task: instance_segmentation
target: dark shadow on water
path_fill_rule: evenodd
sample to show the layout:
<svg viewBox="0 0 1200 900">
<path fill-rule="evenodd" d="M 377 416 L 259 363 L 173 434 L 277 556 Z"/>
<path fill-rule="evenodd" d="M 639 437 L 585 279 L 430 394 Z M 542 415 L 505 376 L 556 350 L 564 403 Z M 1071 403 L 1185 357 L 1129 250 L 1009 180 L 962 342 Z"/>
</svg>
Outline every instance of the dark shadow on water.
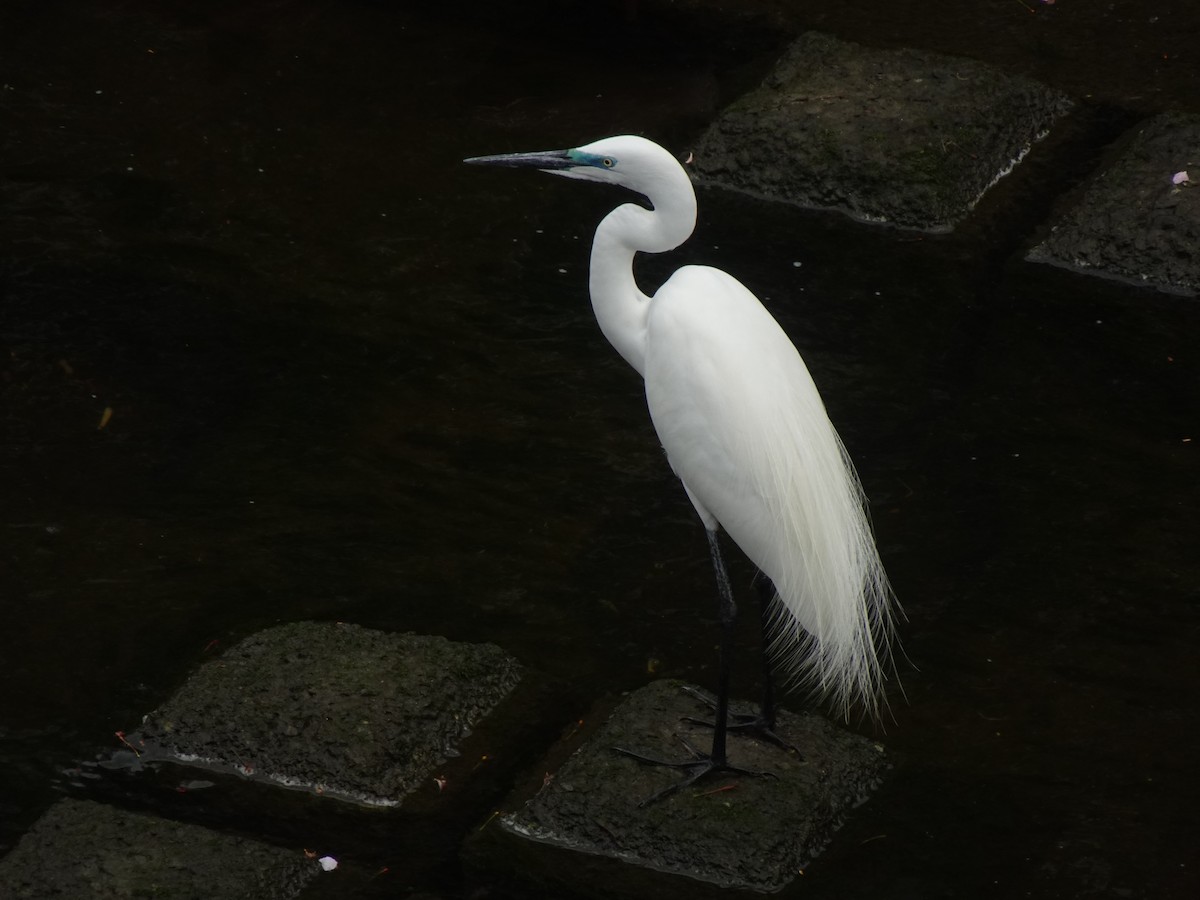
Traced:
<svg viewBox="0 0 1200 900">
<path fill-rule="evenodd" d="M 4 483 L 0 615 L 6 689 L 0 693 L 0 848 L 8 847 L 62 788 L 63 770 L 107 747 L 213 652 L 266 625 L 312 617 L 495 642 L 566 688 L 562 719 L 659 674 L 711 681 L 716 612 L 702 532 L 657 447 L 636 376 L 602 342 L 586 299 L 590 230 L 617 198 L 598 188 L 460 166 L 469 154 L 570 145 L 618 131 L 644 132 L 682 151 L 715 109 L 768 68 L 779 36 L 754 25 L 662 43 L 672 16 L 586 30 L 587 9 L 557 4 L 465 20 L 383 4 L 213 4 L 202 10 L 129 2 L 101 12 L 18 3 L 0 30 L 0 113 L 10 121 L 0 141 L 0 465 Z M 680 252 L 638 263 L 647 287 L 687 261 L 729 269 L 764 298 L 804 353 L 866 484 L 883 555 L 909 619 L 901 630 L 911 662 L 885 740 L 898 762 L 893 778 L 804 879 L 805 896 L 1181 896 L 1194 879 L 1188 832 L 1198 793 L 1191 760 L 1200 574 L 1196 546 L 1200 308 L 1193 302 L 1023 263 L 1021 255 L 1053 206 L 1137 113 L 1096 107 L 1072 137 L 1003 187 L 957 237 L 891 232 L 704 189 L 698 233 Z M 756 695 L 755 633 L 748 621 L 739 636 L 738 693 Z M 452 863 L 423 886 L 453 894 L 461 888 Z M 363 847 L 360 866 L 404 866 Z"/>
</svg>

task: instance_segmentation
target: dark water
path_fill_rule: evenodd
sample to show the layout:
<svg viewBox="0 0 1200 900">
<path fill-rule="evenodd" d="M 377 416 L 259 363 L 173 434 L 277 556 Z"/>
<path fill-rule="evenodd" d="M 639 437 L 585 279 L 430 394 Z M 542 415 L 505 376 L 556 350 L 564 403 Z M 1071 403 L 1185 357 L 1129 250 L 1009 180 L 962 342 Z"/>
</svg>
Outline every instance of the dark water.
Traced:
<svg viewBox="0 0 1200 900">
<path fill-rule="evenodd" d="M 586 300 L 590 229 L 616 198 L 599 188 L 459 165 L 465 155 L 578 144 L 610 133 L 643 132 L 681 151 L 718 107 L 769 67 L 776 42 L 765 30 L 688 25 L 632 4 L 459 6 L 442 12 L 400 4 L 299 3 L 10 5 L 0 15 L 0 287 L 1 660 L 0 849 L 8 847 L 61 790 L 62 770 L 108 746 L 217 648 L 272 623 L 317 617 L 494 642 L 567 686 L 576 705 L 645 683 L 650 659 L 666 674 L 711 680 L 714 604 L 702 532 L 655 444 L 636 377 L 602 341 Z M 1195 16 L 1166 5 L 1059 3 L 1053 20 L 1013 3 L 967 12 L 873 3 L 811 13 L 810 23 L 848 37 L 971 53 L 1121 107 L 1092 106 L 1066 144 L 1004 185 L 978 220 L 954 238 L 924 239 L 703 191 L 700 228 L 686 248 L 639 268 L 647 287 L 687 260 L 729 269 L 763 297 L 804 353 L 868 488 L 883 557 L 909 617 L 901 632 L 911 662 L 885 738 L 898 763 L 892 779 L 802 880 L 805 895 L 827 897 L 1187 897 L 1196 895 L 1198 561 L 1200 317 L 1196 303 L 1020 263 L 1021 252 L 1056 194 L 1084 177 L 1104 142 L 1143 109 L 1196 101 Z M 742 693 L 756 693 L 753 627 L 746 626 L 736 679 Z M 453 869 L 414 886 L 458 894 Z M 403 851 L 358 863 L 405 871 Z"/>
</svg>

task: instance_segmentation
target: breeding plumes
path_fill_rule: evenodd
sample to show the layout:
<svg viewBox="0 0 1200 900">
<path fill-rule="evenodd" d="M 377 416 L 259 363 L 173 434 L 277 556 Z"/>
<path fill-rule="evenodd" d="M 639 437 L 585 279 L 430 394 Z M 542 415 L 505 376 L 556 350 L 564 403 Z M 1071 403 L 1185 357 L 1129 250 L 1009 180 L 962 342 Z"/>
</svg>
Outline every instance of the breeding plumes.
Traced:
<svg viewBox="0 0 1200 900">
<path fill-rule="evenodd" d="M 602 333 L 644 380 L 649 414 L 672 467 L 707 530 L 718 586 L 723 637 L 712 752 L 675 765 L 689 770 L 689 776 L 665 795 L 713 770 L 730 770 L 726 755 L 730 643 L 735 610 L 717 535 L 723 528 L 764 575 L 764 640 L 774 666 L 791 684 L 809 689 L 848 719 L 856 702 L 870 715 L 878 715 L 893 624 L 893 603 L 867 518 L 860 483 L 803 360 L 778 323 L 746 287 L 718 268 L 691 265 L 678 269 L 651 298 L 639 290 L 632 271 L 635 253 L 674 250 L 692 234 L 696 219 L 696 197 L 686 170 L 665 149 L 642 137 L 620 135 L 568 150 L 476 157 L 467 163 L 532 168 L 570 178 L 619 185 L 646 197 L 653 208 L 627 202 L 610 212 L 595 230 L 590 267 L 590 297 Z M 775 712 L 768 678 L 767 698 L 755 726 L 773 738 Z"/>
</svg>

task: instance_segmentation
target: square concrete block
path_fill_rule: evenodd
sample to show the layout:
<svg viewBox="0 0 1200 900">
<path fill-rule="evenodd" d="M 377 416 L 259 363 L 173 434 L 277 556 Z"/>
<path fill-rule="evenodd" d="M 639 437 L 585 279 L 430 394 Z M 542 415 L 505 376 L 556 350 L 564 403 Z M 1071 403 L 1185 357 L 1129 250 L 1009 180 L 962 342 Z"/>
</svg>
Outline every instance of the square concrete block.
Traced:
<svg viewBox="0 0 1200 900">
<path fill-rule="evenodd" d="M 1118 142 L 1108 162 L 1053 225 L 1049 236 L 1029 253 L 1029 259 L 1154 287 L 1169 292 L 1193 295 L 1200 289 L 1200 116 L 1168 112 L 1143 123 Z"/>
<path fill-rule="evenodd" d="M 65 798 L 50 808 L 0 862 L 0 897 L 16 900 L 165 897 L 174 900 L 286 900 L 298 896 L 306 884 L 320 873 L 322 867 L 300 849 L 283 849 L 256 841 L 88 801 Z"/>
<path fill-rule="evenodd" d="M 269 781 L 373 806 L 396 806 L 419 785 L 428 783 L 462 740 L 521 680 L 521 666 L 494 645 L 457 643 L 435 636 L 385 633 L 343 623 L 300 622 L 256 633 L 199 668 L 172 698 L 148 716 L 141 730 L 127 739 L 141 753 L 140 762 L 167 760 Z"/>
<path fill-rule="evenodd" d="M 874 50 L 815 32 L 798 38 L 760 87 L 737 100 L 706 130 L 694 153 L 694 170 L 701 181 L 808 207 L 837 209 L 859 219 L 930 231 L 949 231 L 968 214 L 984 193 L 1010 170 L 1073 104 L 1066 96 L 1029 79 L 1005 74 L 976 61 L 911 50 Z"/>
<path fill-rule="evenodd" d="M 838 826 L 879 784 L 887 765 L 881 745 L 836 727 L 818 716 L 781 713 L 778 732 L 800 751 L 800 755 L 754 738 L 730 735 L 729 759 L 737 767 L 771 773 L 771 778 L 721 773 L 643 808 L 639 803 L 682 777 L 677 770 L 645 765 L 612 750 L 618 746 L 663 759 L 688 758 L 682 739 L 705 752 L 711 744 L 711 729 L 681 721 L 682 716 L 707 717 L 711 712 L 674 682 L 660 680 L 629 695 L 594 734 L 531 797 L 516 793 L 505 806 L 507 810 L 473 838 L 466 855 L 472 866 L 501 880 L 536 882 L 540 889 L 592 897 L 682 897 L 727 896 L 730 890 L 773 892 L 789 884 L 831 839 Z M 735 704 L 735 711 L 753 711 L 748 704 Z"/>
</svg>

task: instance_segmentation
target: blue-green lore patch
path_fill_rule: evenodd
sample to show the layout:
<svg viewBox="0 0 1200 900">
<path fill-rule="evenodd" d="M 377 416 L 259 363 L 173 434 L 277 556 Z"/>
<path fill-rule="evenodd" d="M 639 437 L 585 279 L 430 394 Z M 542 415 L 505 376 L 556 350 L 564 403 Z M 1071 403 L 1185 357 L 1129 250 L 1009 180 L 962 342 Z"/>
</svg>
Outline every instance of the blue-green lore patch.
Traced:
<svg viewBox="0 0 1200 900">
<path fill-rule="evenodd" d="M 586 165 L 604 169 L 614 169 L 617 165 L 617 161 L 615 157 L 590 153 L 582 151 L 578 149 L 567 150 L 567 156 L 573 161 L 581 165 Z"/>
</svg>

